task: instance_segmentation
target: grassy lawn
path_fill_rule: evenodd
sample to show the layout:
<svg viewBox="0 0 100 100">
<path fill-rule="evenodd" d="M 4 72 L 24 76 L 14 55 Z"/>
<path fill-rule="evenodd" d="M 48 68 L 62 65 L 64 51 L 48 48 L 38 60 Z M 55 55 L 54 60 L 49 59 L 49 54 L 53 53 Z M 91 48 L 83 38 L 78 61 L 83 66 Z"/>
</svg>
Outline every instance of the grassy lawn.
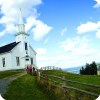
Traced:
<svg viewBox="0 0 100 100">
<path fill-rule="evenodd" d="M 3 94 L 3 98 L 7 100 L 58 100 L 56 99 L 51 99 L 49 95 L 49 92 L 48 95 L 45 91 L 44 93 L 43 88 L 45 87 L 39 88 L 36 82 L 36 76 L 26 75 L 23 76 L 11 82 L 12 83 L 8 85 L 7 92 L 4 96 Z"/>
<path fill-rule="evenodd" d="M 97 65 L 97 69 L 98 68 L 100 65 Z"/>
<path fill-rule="evenodd" d="M 66 79 L 69 80 L 80 82 L 91 84 L 98 85 L 100 86 L 100 76 L 98 75 L 80 75 L 67 72 L 63 71 L 52 70 L 50 71 L 49 69 L 48 71 L 45 71 L 41 72 L 45 74 L 46 73 L 49 75 L 59 76 L 60 77 L 65 76 Z M 93 93 L 100 94 L 100 88 L 90 87 L 92 86 L 87 86 L 75 83 L 67 82 L 66 81 L 66 85 L 69 86 L 84 90 L 88 91 Z M 80 98 L 87 100 L 94 100 L 98 98 L 90 95 L 88 95 L 84 93 L 79 92 L 74 90 L 68 89 L 66 89 L 68 92 L 69 93 Z M 49 78 L 59 82 L 62 83 L 62 80 L 56 78 L 48 77 Z M 57 84 L 55 85 L 62 86 L 58 84 Z M 52 84 L 54 84 L 53 81 Z"/>
<path fill-rule="evenodd" d="M 0 79 L 10 76 L 20 73 L 22 73 L 26 71 L 24 70 L 10 70 L 8 71 L 1 71 L 0 74 Z"/>
</svg>

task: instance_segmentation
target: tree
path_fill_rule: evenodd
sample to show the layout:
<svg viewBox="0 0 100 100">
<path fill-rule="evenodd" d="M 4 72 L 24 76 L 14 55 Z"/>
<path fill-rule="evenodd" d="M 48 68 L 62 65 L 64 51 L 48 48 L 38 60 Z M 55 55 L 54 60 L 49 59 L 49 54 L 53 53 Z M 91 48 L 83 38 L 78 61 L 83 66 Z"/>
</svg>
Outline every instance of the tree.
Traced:
<svg viewBox="0 0 100 100">
<path fill-rule="evenodd" d="M 80 74 L 82 74 L 81 68 L 80 70 Z"/>
<path fill-rule="evenodd" d="M 85 74 L 83 65 L 82 67 L 81 74 L 85 75 L 83 74 Z"/>
<path fill-rule="evenodd" d="M 86 68 L 84 70 L 83 66 L 81 70 L 80 68 L 80 74 L 87 75 L 97 75 L 97 66 L 94 60 L 91 64 L 86 63 Z"/>
<path fill-rule="evenodd" d="M 90 69 L 91 69 L 89 64 L 87 62 L 86 64 L 86 68 L 85 69 L 86 75 L 91 75 Z"/>
<path fill-rule="evenodd" d="M 92 75 L 95 75 L 93 74 L 97 75 L 97 66 L 94 60 L 91 65 Z"/>
</svg>

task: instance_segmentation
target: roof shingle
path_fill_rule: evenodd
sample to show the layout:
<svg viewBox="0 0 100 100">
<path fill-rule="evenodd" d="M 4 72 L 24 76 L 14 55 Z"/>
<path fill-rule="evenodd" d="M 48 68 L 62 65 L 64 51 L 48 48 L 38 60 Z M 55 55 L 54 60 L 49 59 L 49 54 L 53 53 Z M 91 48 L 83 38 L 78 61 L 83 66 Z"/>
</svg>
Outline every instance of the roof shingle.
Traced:
<svg viewBox="0 0 100 100">
<path fill-rule="evenodd" d="M 13 42 L 4 46 L 0 47 L 0 54 L 3 53 L 10 51 L 20 42 L 15 43 L 17 42 Z"/>
</svg>

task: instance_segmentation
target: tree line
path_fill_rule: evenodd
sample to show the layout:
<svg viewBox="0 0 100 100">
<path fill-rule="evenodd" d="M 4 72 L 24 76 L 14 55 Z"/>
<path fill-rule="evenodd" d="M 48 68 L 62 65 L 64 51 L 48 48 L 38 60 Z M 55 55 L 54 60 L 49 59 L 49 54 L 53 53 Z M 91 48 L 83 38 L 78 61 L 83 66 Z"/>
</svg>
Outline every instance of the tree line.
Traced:
<svg viewBox="0 0 100 100">
<path fill-rule="evenodd" d="M 80 68 L 80 74 L 85 75 L 97 75 L 97 66 L 94 60 L 91 64 L 86 63 L 86 68 L 84 70 L 83 66 L 81 70 Z"/>
</svg>

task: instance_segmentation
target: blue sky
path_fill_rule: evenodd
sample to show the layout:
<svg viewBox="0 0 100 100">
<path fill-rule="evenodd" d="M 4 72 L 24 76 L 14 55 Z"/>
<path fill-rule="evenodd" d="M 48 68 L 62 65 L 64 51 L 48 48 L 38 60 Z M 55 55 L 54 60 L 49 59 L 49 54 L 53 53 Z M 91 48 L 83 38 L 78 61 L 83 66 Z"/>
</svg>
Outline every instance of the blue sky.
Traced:
<svg viewBox="0 0 100 100">
<path fill-rule="evenodd" d="M 17 32 L 17 28 L 19 16 L 19 8 L 21 7 L 22 14 L 25 25 L 25 28 L 26 32 L 30 34 L 29 39 L 30 45 L 35 49 L 37 53 L 37 58 L 36 56 L 37 61 L 37 65 L 40 69 L 40 67 L 49 66 L 54 66 L 64 68 L 69 68 L 84 65 L 87 63 L 91 63 L 93 61 L 100 62 L 100 45 L 99 47 L 100 39 L 100 0 L 16 0 L 0 0 L 0 46 L 2 46 L 10 43 L 15 41 L 15 37 L 14 36 Z"/>
</svg>

